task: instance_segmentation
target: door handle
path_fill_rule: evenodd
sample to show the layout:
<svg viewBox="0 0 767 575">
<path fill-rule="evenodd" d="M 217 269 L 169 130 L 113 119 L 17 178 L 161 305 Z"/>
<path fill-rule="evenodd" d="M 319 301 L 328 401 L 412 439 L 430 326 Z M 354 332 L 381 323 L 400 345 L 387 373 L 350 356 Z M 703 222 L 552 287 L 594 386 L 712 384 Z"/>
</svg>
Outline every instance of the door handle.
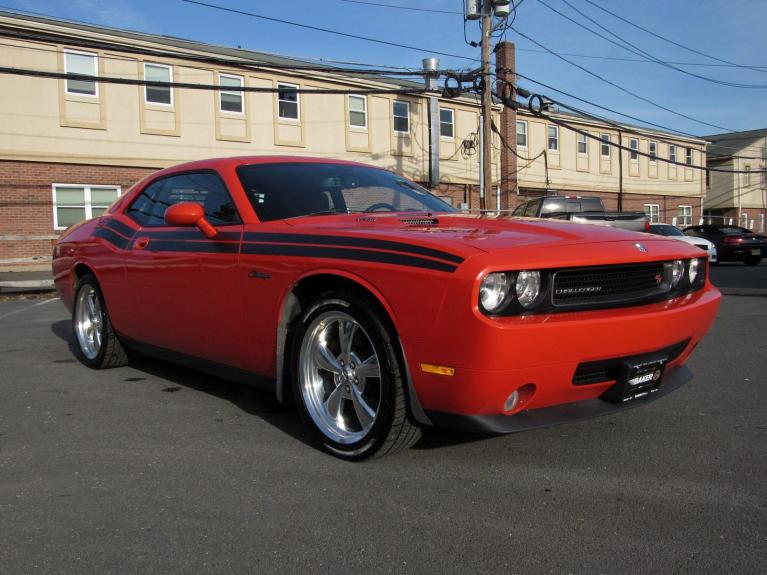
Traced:
<svg viewBox="0 0 767 575">
<path fill-rule="evenodd" d="M 145 248 L 149 245 L 150 239 L 151 238 L 145 237 L 138 237 L 134 242 L 134 246 L 133 244 L 134 249 L 140 250 Z"/>
</svg>

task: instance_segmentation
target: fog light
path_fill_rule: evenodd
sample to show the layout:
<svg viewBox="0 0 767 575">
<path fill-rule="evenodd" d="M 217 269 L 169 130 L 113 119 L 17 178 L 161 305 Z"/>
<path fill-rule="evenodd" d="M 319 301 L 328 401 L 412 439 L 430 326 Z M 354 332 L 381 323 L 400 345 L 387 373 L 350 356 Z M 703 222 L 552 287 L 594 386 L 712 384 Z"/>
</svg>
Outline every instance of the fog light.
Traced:
<svg viewBox="0 0 767 575">
<path fill-rule="evenodd" d="M 519 394 L 516 389 L 512 394 L 510 394 L 506 401 L 504 405 L 504 411 L 507 412 L 511 411 L 515 409 L 518 403 L 519 399 Z"/>
<path fill-rule="evenodd" d="M 671 286 L 675 288 L 678 284 L 684 272 L 684 268 L 685 268 L 683 260 L 675 260 L 672 262 L 671 277 Z"/>
</svg>

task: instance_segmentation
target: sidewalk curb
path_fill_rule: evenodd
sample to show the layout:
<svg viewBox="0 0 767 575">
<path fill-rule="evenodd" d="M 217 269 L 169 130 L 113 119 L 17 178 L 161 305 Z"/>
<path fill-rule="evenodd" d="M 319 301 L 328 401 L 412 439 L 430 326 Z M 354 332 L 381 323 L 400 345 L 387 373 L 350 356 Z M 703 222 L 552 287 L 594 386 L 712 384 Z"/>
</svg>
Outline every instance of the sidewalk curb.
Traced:
<svg viewBox="0 0 767 575">
<path fill-rule="evenodd" d="M 51 291 L 55 290 L 54 282 L 51 278 L 50 280 L 26 280 L 0 281 L 0 294 L 17 294 L 41 292 Z"/>
</svg>

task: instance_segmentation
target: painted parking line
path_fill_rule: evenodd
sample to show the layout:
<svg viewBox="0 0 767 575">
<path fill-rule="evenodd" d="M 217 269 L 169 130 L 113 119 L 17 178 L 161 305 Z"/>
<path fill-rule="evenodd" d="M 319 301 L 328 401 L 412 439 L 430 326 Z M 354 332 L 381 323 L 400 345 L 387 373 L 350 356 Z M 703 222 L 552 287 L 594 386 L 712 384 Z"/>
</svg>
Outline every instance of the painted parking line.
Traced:
<svg viewBox="0 0 767 575">
<path fill-rule="evenodd" d="M 24 312 L 36 307 L 41 306 L 54 301 L 58 301 L 60 298 L 56 297 L 36 303 L 26 307 L 12 311 L 0 316 L 0 320 L 4 319 L 11 316 Z"/>
</svg>

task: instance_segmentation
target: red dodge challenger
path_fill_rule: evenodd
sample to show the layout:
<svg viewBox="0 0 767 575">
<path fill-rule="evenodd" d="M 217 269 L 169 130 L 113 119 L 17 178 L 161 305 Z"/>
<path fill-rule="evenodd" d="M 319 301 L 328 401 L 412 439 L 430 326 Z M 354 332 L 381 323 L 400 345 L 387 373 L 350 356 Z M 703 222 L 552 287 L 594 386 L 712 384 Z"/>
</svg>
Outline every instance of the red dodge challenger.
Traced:
<svg viewBox="0 0 767 575">
<path fill-rule="evenodd" d="M 125 194 L 104 215 L 67 229 L 54 249 L 53 269 L 58 292 L 71 312 L 79 358 L 91 368 L 124 366 L 134 349 L 226 377 L 269 386 L 282 403 L 294 400 L 321 446 L 346 460 L 379 456 L 414 444 L 423 426 L 434 425 L 496 433 L 512 432 L 612 413 L 657 399 L 692 379 L 684 363 L 711 325 L 721 296 L 707 279 L 707 258 L 696 248 L 672 239 L 559 221 L 464 215 L 407 179 L 385 170 L 356 163 L 294 157 L 239 157 L 186 163 L 151 175 Z"/>
</svg>

